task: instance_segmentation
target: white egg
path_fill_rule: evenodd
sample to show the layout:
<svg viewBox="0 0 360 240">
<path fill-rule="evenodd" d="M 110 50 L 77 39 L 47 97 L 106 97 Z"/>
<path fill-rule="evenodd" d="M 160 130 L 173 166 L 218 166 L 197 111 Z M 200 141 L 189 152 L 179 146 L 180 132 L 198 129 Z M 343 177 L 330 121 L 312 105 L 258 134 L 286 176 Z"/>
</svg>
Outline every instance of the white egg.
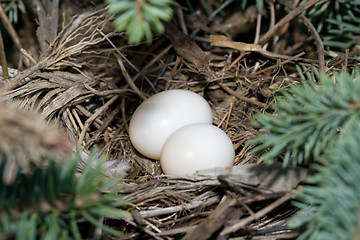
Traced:
<svg viewBox="0 0 360 240">
<path fill-rule="evenodd" d="M 131 119 L 129 127 L 129 134 L 130 140 L 133 145 L 139 152 L 148 157 L 154 159 L 159 159 L 162 147 L 168 136 L 177 129 L 183 126 L 194 123 L 201 123 L 212 124 L 212 112 L 210 107 L 206 100 L 199 95 L 193 92 L 185 90 L 168 90 L 154 95 L 143 102 L 135 111 Z"/>
<path fill-rule="evenodd" d="M 192 124 L 180 128 L 171 134 L 166 141 L 161 152 L 160 163 L 164 173 L 170 175 L 181 175 L 192 174 L 199 170 L 210 169 L 219 167 L 224 168 L 232 166 L 235 158 L 235 154 L 231 139 L 229 137 L 225 132 L 215 126 L 207 124 Z"/>
</svg>

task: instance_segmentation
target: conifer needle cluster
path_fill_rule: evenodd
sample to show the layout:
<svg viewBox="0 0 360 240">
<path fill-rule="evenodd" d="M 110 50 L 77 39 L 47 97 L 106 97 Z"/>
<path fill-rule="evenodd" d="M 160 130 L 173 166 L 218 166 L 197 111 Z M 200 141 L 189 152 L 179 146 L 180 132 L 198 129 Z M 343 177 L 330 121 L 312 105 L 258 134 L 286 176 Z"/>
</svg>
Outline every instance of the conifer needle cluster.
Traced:
<svg viewBox="0 0 360 240">
<path fill-rule="evenodd" d="M 322 36 L 324 45 L 340 52 L 343 52 L 347 49 L 359 48 L 357 37 L 360 31 L 358 26 L 360 22 L 360 0 L 334 0 L 330 1 L 326 0 L 321 0 L 312 7 L 305 11 L 304 13 L 314 25 L 316 29 Z M 302 4 L 308 0 L 303 0 L 299 3 Z"/>
<path fill-rule="evenodd" d="M 290 164 L 295 165 L 308 165 L 314 162 L 326 151 L 334 147 L 337 139 L 350 117 L 354 115 L 360 114 L 360 76 L 357 70 L 352 75 L 346 74 L 336 74 L 336 84 L 330 77 L 322 76 L 320 85 L 309 81 L 294 85 L 283 91 L 281 96 L 277 97 L 274 105 L 275 115 L 268 114 L 258 115 L 255 125 L 268 131 L 268 134 L 262 135 L 249 143 L 258 145 L 251 152 L 258 153 L 267 150 L 260 158 L 269 163 L 281 158 L 286 166 Z"/>
<path fill-rule="evenodd" d="M 115 236 L 120 236 L 121 232 L 105 225 L 99 220 L 103 217 L 109 217 L 118 219 L 123 217 L 123 212 L 118 208 L 125 203 L 120 196 L 116 194 L 113 190 L 109 191 L 111 187 L 119 181 L 115 179 L 106 179 L 101 176 L 102 167 L 100 163 L 94 168 L 86 167 L 80 177 L 76 177 L 78 156 L 76 159 L 67 161 L 65 164 L 60 164 L 53 161 L 49 160 L 49 166 L 45 169 L 34 166 L 31 174 L 24 174 L 24 172 L 19 171 L 14 183 L 10 185 L 0 181 L 0 238 L 5 240 L 10 239 L 30 240 L 41 239 L 75 239 L 79 240 L 84 238 L 84 232 L 80 230 L 82 225 L 89 229 L 87 232 L 91 237 L 95 228 L 99 228 Z M 0 177 L 4 176 L 4 168 L 6 160 L 0 167 Z M 104 195 L 102 191 L 108 191 Z"/>
<path fill-rule="evenodd" d="M 106 0 L 109 5 L 109 12 L 117 14 L 114 24 L 118 32 L 125 31 L 129 38 L 129 44 L 139 43 L 144 37 L 149 45 L 152 41 L 152 37 L 153 33 L 158 34 L 162 34 L 164 31 L 164 26 L 161 21 L 167 21 L 171 19 L 173 11 L 169 5 L 172 0 Z"/>
<path fill-rule="evenodd" d="M 279 97 L 274 105 L 275 114 L 264 114 L 258 116 L 256 126 L 267 130 L 267 134 L 260 136 L 250 143 L 259 145 L 253 149 L 253 153 L 263 153 L 261 159 L 268 163 L 282 159 L 285 167 L 291 164 L 298 165 L 307 165 L 315 169 L 316 173 L 307 179 L 294 204 L 300 209 L 299 214 L 290 220 L 290 226 L 297 227 L 303 227 L 304 231 L 298 239 L 314 240 L 323 239 L 329 240 L 354 239 L 359 226 L 360 198 L 359 178 L 360 164 L 360 70 L 354 70 L 353 74 L 340 73 L 331 78 L 323 75 L 319 84 L 311 82 L 304 82 L 290 88 Z"/>
<path fill-rule="evenodd" d="M 321 164 L 314 167 L 319 171 L 316 175 L 307 179 L 307 186 L 297 195 L 297 200 L 294 204 L 301 209 L 300 213 L 289 222 L 291 227 L 295 227 L 304 226 L 304 233 L 297 239 L 302 240 L 316 240 L 320 239 L 333 240 L 341 240 L 354 239 L 359 230 L 360 209 L 360 177 L 359 173 L 360 169 L 360 133 L 360 119 L 358 115 L 354 115 L 348 121 L 334 147 L 318 159 Z"/>
</svg>

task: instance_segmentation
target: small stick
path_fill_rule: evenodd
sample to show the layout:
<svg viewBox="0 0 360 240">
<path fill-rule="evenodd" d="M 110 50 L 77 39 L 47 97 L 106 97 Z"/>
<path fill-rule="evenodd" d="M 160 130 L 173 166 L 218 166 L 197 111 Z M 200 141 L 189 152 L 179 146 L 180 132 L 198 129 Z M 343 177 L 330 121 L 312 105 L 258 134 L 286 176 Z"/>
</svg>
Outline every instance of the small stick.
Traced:
<svg viewBox="0 0 360 240">
<path fill-rule="evenodd" d="M 345 61 L 342 67 L 342 71 L 345 72 L 347 72 L 348 61 L 349 53 L 349 49 L 346 49 L 345 52 Z"/>
<path fill-rule="evenodd" d="M 115 96 L 113 97 L 101 107 L 89 118 L 85 121 L 84 127 L 81 132 L 80 137 L 79 135 L 78 145 L 81 146 L 81 144 L 84 139 L 88 129 L 89 128 L 91 123 L 104 111 L 118 98 L 118 96 Z"/>
<path fill-rule="evenodd" d="M 304 24 L 309 30 L 314 38 L 317 48 L 318 55 L 319 69 L 319 70 L 321 73 L 325 73 L 325 59 L 324 55 L 325 53 L 324 46 L 320 37 L 320 36 L 315 28 L 308 18 L 306 17 L 302 14 L 298 15 Z M 291 9 L 293 9 L 292 5 L 287 1 L 285 0 L 279 0 L 280 3 Z"/>
<path fill-rule="evenodd" d="M 106 35 L 101 31 L 98 29 L 96 29 L 109 43 L 114 49 L 121 57 L 121 58 L 129 64 L 131 68 L 133 68 L 137 73 L 133 79 L 133 82 L 137 81 L 136 80 L 144 70 L 144 68 L 140 71 L 139 68 L 134 65 L 126 58 L 124 54 L 120 51 L 119 50 L 113 43 L 109 38 L 108 35 Z M 144 75 L 145 80 L 146 80 L 151 87 L 156 92 L 155 88 L 152 83 L 148 78 L 148 77 Z M 148 63 L 145 67 L 145 69 L 148 65 Z M 162 56 L 158 56 L 159 58 Z M 170 44 L 169 49 L 171 46 Z M 164 55 L 166 53 L 165 51 Z"/>
<path fill-rule="evenodd" d="M 142 100 L 146 100 L 147 99 L 145 95 L 139 89 L 135 84 L 133 80 L 132 80 L 125 67 L 121 59 L 118 55 L 115 54 L 116 58 L 121 70 L 124 77 L 126 81 L 129 86 Z"/>
<path fill-rule="evenodd" d="M 22 45 L 20 41 L 19 37 L 11 23 L 7 15 L 1 5 L 0 6 L 0 17 L 3 24 L 10 36 L 14 43 L 16 47 L 19 51 L 22 49 Z M 25 59 L 21 58 L 21 59 L 27 68 L 28 67 L 31 65 L 29 61 Z"/>
<path fill-rule="evenodd" d="M 113 111 L 110 114 L 104 121 L 103 124 L 101 124 L 99 128 L 91 138 L 86 144 L 86 146 L 88 146 L 97 139 L 99 138 L 100 134 L 102 134 L 107 128 L 108 130 L 109 125 L 111 122 L 117 115 L 120 111 L 122 109 L 118 107 Z"/>
<path fill-rule="evenodd" d="M 267 105 L 258 101 L 245 97 L 229 88 L 222 83 L 219 83 L 220 87 L 224 89 L 227 92 L 232 95 L 233 95 L 241 100 L 242 100 L 255 105 L 257 106 L 264 107 L 264 108 L 268 106 Z"/>
<path fill-rule="evenodd" d="M 240 220 L 236 223 L 224 229 L 220 234 L 220 236 L 235 232 L 244 227 L 248 224 L 257 219 L 258 219 L 263 216 L 270 212 L 285 202 L 289 200 L 294 196 L 295 192 L 296 191 L 289 191 L 289 192 L 285 194 L 285 195 L 266 207 L 252 215 L 246 218 Z"/>
<path fill-rule="evenodd" d="M 248 54 L 248 52 L 240 52 L 240 54 L 225 70 L 225 71 L 229 71 L 235 64 L 241 60 L 244 56 Z"/>
<path fill-rule="evenodd" d="M 176 11 L 178 18 L 179 23 L 182 31 L 183 31 L 184 34 L 188 35 L 188 31 L 185 23 L 184 17 L 183 10 L 181 5 L 175 2 L 173 4 L 175 5 Z"/>
<path fill-rule="evenodd" d="M 290 12 L 283 18 L 271 29 L 260 39 L 259 44 L 262 45 L 263 45 L 269 41 L 285 24 L 289 22 L 305 10 L 309 8 L 321 0 L 310 0 L 308 1 L 296 8 Z"/>
<path fill-rule="evenodd" d="M 122 98 L 121 103 L 121 116 L 123 120 L 123 122 L 125 125 L 126 131 L 129 132 L 129 126 L 127 117 L 125 109 L 126 98 Z"/>
<path fill-rule="evenodd" d="M 77 134 L 79 131 L 79 129 L 73 116 L 68 107 L 66 108 L 66 112 L 70 121 L 71 124 L 74 129 Z"/>
<path fill-rule="evenodd" d="M 260 37 L 260 32 L 262 19 L 262 15 L 263 14 L 259 13 L 258 12 L 257 17 L 256 32 L 254 42 L 254 44 L 258 44 Z"/>
<path fill-rule="evenodd" d="M 270 11 L 270 29 L 274 27 L 275 23 L 275 10 L 274 3 L 271 1 L 268 2 L 268 3 Z M 274 36 L 273 44 L 273 48 L 275 48 L 276 43 L 278 42 L 279 36 L 277 35 Z"/>
<path fill-rule="evenodd" d="M 232 110 L 233 106 L 233 102 L 231 102 L 229 108 L 228 115 L 226 121 L 224 129 L 225 128 L 226 129 L 227 128 L 229 123 Z"/>
<path fill-rule="evenodd" d="M 318 56 L 319 66 L 319 70 L 321 73 L 325 73 L 325 59 L 324 54 L 325 56 L 324 46 L 320 37 L 320 36 L 313 25 L 305 16 L 301 14 L 299 17 L 300 17 L 306 27 L 309 29 L 313 36 L 317 47 Z"/>
<path fill-rule="evenodd" d="M 164 215 L 176 212 L 178 212 L 186 210 L 190 210 L 196 208 L 200 206 L 204 207 L 206 206 L 210 206 L 219 202 L 220 200 L 219 196 L 215 196 L 205 200 L 199 200 L 193 201 L 189 203 L 175 206 L 157 209 L 144 211 L 140 211 L 140 214 L 142 218 L 148 218 L 157 216 Z"/>
<path fill-rule="evenodd" d="M 5 52 L 3 41 L 1 30 L 0 31 L 0 60 L 2 68 L 3 76 L 3 77 L 5 80 L 9 79 L 9 76 L 7 62 Z"/>
<path fill-rule="evenodd" d="M 21 48 L 20 51 L 24 57 L 26 57 L 27 60 L 34 64 L 36 64 L 36 60 L 29 54 L 31 53 L 28 53 L 25 49 Z M 29 65 L 30 67 L 30 64 Z"/>
<path fill-rule="evenodd" d="M 257 74 L 268 71 L 275 68 L 282 66 L 291 61 L 295 59 L 300 57 L 306 53 L 302 52 L 298 54 L 277 64 L 273 65 L 262 70 L 257 71 L 256 74 Z"/>
<path fill-rule="evenodd" d="M 158 237 L 156 233 L 154 233 L 145 227 L 139 225 L 129 219 L 126 219 L 125 217 L 124 221 L 130 225 L 132 225 L 132 226 L 137 228 L 149 235 L 153 237 L 154 239 L 159 240 L 163 240 L 163 238 L 159 236 Z"/>
</svg>

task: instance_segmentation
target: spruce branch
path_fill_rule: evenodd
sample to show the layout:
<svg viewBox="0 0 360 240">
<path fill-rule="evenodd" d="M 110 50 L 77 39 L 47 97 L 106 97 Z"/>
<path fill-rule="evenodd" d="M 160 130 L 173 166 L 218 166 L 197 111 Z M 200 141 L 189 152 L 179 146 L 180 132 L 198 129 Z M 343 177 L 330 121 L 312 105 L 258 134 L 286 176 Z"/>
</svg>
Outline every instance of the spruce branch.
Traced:
<svg viewBox="0 0 360 240">
<path fill-rule="evenodd" d="M 358 46 L 357 37 L 359 34 L 360 12 L 360 1 L 348 0 L 335 0 L 331 1 L 325 0 L 321 0 L 311 8 L 307 9 L 304 13 L 314 25 L 316 29 L 322 36 L 324 40 L 323 44 L 329 47 L 333 50 L 337 50 L 340 53 L 347 49 L 351 49 L 356 46 Z M 307 2 L 307 0 L 302 0 L 300 4 Z"/>
<path fill-rule="evenodd" d="M 31 174 L 25 174 L 20 169 L 17 174 L 15 181 L 12 185 L 6 185 L 0 181 L 0 239 L 82 239 L 78 224 L 78 219 L 84 219 L 89 223 L 115 236 L 120 236 L 121 232 L 111 228 L 97 221 L 100 217 L 121 218 L 124 216 L 123 212 L 119 207 L 125 204 L 121 196 L 118 195 L 113 187 L 120 179 L 114 178 L 109 178 L 104 176 L 101 171 L 105 159 L 100 160 L 98 164 L 94 167 L 90 164 L 95 158 L 95 153 L 90 156 L 89 166 L 84 169 L 85 172 L 81 175 L 80 179 L 76 176 L 79 159 L 78 155 L 73 159 L 61 164 L 48 160 L 49 165 L 46 169 L 33 165 Z M 0 177 L 5 174 L 4 170 L 5 160 L 0 168 Z M 102 191 L 106 191 L 105 195 Z"/>
<path fill-rule="evenodd" d="M 167 21 L 171 19 L 173 12 L 169 4 L 174 0 L 106 0 L 109 5 L 109 12 L 118 14 L 117 18 L 114 20 L 114 24 L 118 32 L 125 31 L 129 38 L 129 44 L 138 44 L 144 37 L 149 45 L 152 41 L 152 33 L 158 34 L 162 34 L 164 31 L 164 26 L 161 21 Z"/>
<path fill-rule="evenodd" d="M 320 239 L 333 240 L 341 240 L 354 239 L 359 226 L 360 210 L 360 177 L 359 173 L 360 169 L 360 133 L 360 118 L 358 114 L 351 115 L 343 127 L 334 148 L 329 149 L 318 161 L 322 164 L 315 167 L 319 172 L 306 180 L 310 185 L 305 186 L 296 198 L 298 200 L 294 204 L 300 208 L 300 212 L 289 221 L 290 227 L 303 227 L 304 231 L 298 239 L 301 240 L 316 240 Z"/>
<path fill-rule="evenodd" d="M 342 73 L 340 74 L 335 74 L 336 84 L 331 78 L 324 75 L 321 78 L 321 84 L 318 85 L 312 82 L 306 82 L 291 87 L 280 96 L 276 98 L 276 102 L 273 106 L 275 113 L 274 115 L 266 114 L 258 115 L 255 124 L 257 127 L 265 129 L 268 133 L 260 136 L 249 142 L 249 144 L 258 144 L 251 153 L 263 153 L 260 159 L 266 162 L 271 163 L 282 158 L 284 166 L 291 164 L 295 165 L 299 164 L 308 165 L 320 157 L 327 149 L 335 147 L 336 142 L 339 134 L 352 116 L 360 114 L 360 74 L 358 70 L 355 70 L 352 75 Z"/>
<path fill-rule="evenodd" d="M 17 23 L 19 18 L 19 14 L 18 13 L 20 9 L 20 12 L 25 13 L 26 11 L 25 5 L 22 0 L 11 0 L 13 1 L 0 0 L 0 2 L 3 6 L 4 11 L 6 12 L 10 21 L 14 23 Z"/>
</svg>

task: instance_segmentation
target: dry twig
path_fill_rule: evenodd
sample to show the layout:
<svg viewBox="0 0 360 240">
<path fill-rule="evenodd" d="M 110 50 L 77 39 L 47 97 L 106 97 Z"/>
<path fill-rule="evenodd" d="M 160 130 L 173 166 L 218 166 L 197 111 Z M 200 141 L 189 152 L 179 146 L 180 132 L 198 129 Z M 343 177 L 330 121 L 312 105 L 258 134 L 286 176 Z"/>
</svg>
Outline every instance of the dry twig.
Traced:
<svg viewBox="0 0 360 240">
<path fill-rule="evenodd" d="M 300 14 L 299 17 L 303 22 L 304 24 L 309 30 L 313 36 L 313 39 L 314 37 L 317 48 L 318 57 L 319 65 L 319 69 L 321 73 L 325 73 L 325 60 L 324 53 L 325 55 L 324 46 L 320 37 L 318 33 L 312 23 L 302 14 Z M 279 0 L 280 4 L 281 3 L 290 9 L 294 9 L 291 4 L 288 1 L 284 0 Z"/>
<path fill-rule="evenodd" d="M 271 29 L 259 40 L 259 44 L 262 45 L 263 45 L 268 42 L 271 38 L 272 37 L 277 33 L 280 28 L 300 14 L 300 13 L 309 8 L 321 0 L 310 0 L 308 1 L 296 8 L 290 12 L 283 18 Z"/>
</svg>

